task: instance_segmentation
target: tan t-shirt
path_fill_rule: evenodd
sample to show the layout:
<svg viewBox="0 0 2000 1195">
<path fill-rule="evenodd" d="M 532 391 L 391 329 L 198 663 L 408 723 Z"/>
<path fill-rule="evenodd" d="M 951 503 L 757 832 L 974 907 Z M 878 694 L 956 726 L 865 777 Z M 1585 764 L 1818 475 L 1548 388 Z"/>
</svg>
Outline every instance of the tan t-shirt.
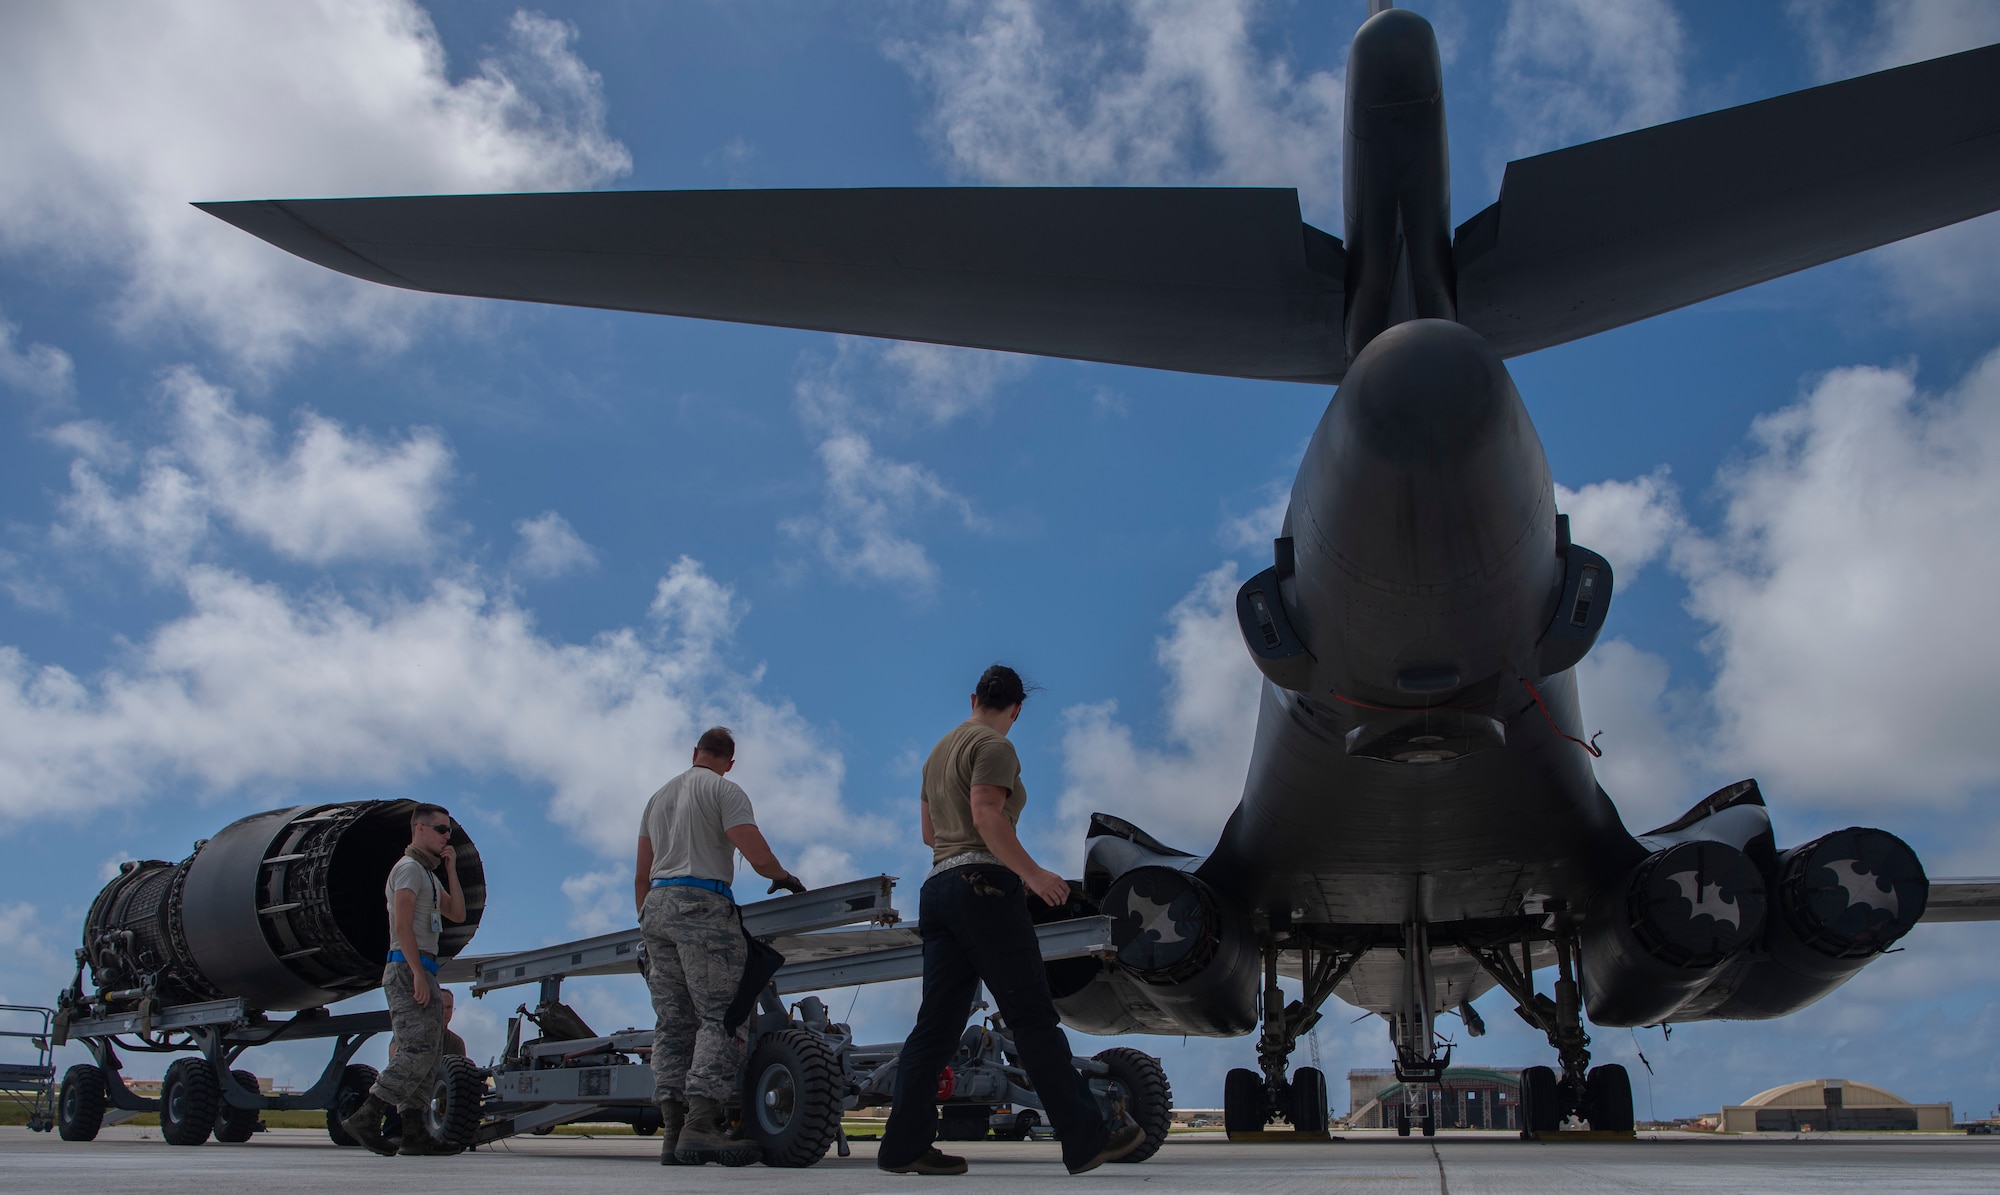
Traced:
<svg viewBox="0 0 2000 1195">
<path fill-rule="evenodd" d="M 934 864 L 969 851 L 987 851 L 988 847 L 974 827 L 969 792 L 974 784 L 994 785 L 1010 790 L 1002 809 L 1011 825 L 1017 825 L 1026 800 L 1016 749 L 1006 737 L 970 719 L 944 736 L 934 748 L 923 769 L 922 797 L 929 809 L 933 830 Z"/>
<path fill-rule="evenodd" d="M 402 948 L 396 936 L 395 907 L 395 891 L 406 888 L 414 895 L 413 926 L 417 947 L 421 953 L 437 955 L 442 925 L 440 910 L 441 887 L 435 876 L 415 860 L 406 855 L 399 858 L 392 867 L 385 886 L 385 898 L 388 903 L 390 930 L 390 950 Z"/>
<path fill-rule="evenodd" d="M 695 877 L 729 883 L 733 880 L 735 848 L 725 831 L 755 822 L 754 809 L 742 787 L 699 764 L 665 784 L 650 799 L 643 814 L 640 833 L 651 840 L 655 860 L 650 878 Z"/>
</svg>

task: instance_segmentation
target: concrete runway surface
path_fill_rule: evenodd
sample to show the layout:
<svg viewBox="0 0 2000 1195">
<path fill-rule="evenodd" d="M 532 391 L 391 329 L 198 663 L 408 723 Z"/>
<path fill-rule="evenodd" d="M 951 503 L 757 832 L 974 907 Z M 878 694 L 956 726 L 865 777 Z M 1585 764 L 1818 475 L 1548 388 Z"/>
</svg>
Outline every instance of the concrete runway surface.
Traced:
<svg viewBox="0 0 2000 1195">
<path fill-rule="evenodd" d="M 1178 1137 L 1143 1165 L 1111 1165 L 1072 1181 L 1065 1175 L 1054 1144 L 977 1143 L 951 1146 L 973 1163 L 970 1175 L 945 1180 L 889 1176 L 873 1168 L 873 1142 L 856 1142 L 848 1160 L 831 1156 L 808 1170 L 660 1168 L 657 1138 L 522 1137 L 451 1158 L 387 1159 L 332 1146 L 321 1131 L 273 1129 L 242 1145 L 167 1146 L 153 1129 L 107 1128 L 94 1143 L 76 1143 L 12 1127 L 0 1129 L 0 1191 L 102 1195 L 198 1192 L 204 1195 L 281 1191 L 346 1195 L 401 1186 L 431 1195 L 537 1195 L 552 1190 L 604 1193 L 912 1193 L 923 1190 L 1014 1195 L 1027 1185 L 1124 1192 L 1260 1195 L 1270 1193 L 1518 1193 L 1687 1192 L 1696 1195 L 1863 1190 L 1890 1192 L 2000 1192 L 2000 1137 L 1851 1135 L 1713 1137 L 1670 1133 L 1630 1143 L 1526 1143 L 1500 1135 L 1445 1133 L 1434 1142 L 1366 1131 L 1323 1144 L 1230 1144 L 1217 1133 Z"/>
</svg>

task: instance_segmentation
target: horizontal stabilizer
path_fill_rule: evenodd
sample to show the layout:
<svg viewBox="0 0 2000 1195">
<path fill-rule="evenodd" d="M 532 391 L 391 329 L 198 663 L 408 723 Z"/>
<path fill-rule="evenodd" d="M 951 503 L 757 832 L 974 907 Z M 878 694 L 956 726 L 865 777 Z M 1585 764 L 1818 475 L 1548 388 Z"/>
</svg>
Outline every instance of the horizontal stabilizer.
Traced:
<svg viewBox="0 0 2000 1195">
<path fill-rule="evenodd" d="M 2000 46 L 1991 46 L 1642 130 L 1509 163 L 1499 201 L 1458 228 L 1455 246 L 1459 316 L 1509 357 L 1577 339 L 2000 208 Z"/>
<path fill-rule="evenodd" d="M 913 188 L 886 189 L 611 192 L 227 202 L 196 206 L 303 258 L 369 281 L 424 291 L 764 324 L 1241 377 L 1332 383 L 1345 371 L 1341 331 L 1345 258 L 1339 240 L 1304 224 L 1292 189 L 1176 188 Z"/>
<path fill-rule="evenodd" d="M 1925 923 L 2000 920 L 2000 877 L 1954 878 L 1933 878 L 1929 880 L 1928 900 L 1921 920 Z"/>
</svg>

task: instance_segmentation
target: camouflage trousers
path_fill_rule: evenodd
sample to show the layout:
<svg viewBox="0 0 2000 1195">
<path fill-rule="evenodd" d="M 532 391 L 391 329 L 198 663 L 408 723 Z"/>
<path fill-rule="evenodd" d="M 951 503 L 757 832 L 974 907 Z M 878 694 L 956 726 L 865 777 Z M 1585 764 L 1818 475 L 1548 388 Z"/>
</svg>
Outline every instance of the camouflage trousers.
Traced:
<svg viewBox="0 0 2000 1195">
<path fill-rule="evenodd" d="M 724 1030 L 722 1022 L 740 984 L 747 963 L 747 947 L 733 903 L 720 894 L 689 887 L 653 888 L 646 900 L 640 921 L 648 954 L 648 985 L 656 1018 L 652 1062 L 656 1101 L 683 1100 L 695 1095 L 734 1105 L 743 1039 Z"/>
<path fill-rule="evenodd" d="M 442 994 L 433 976 L 425 976 L 431 995 L 428 1005 L 418 1006 L 413 993 L 411 967 L 402 961 L 387 964 L 382 983 L 391 1018 L 394 1050 L 372 1089 L 372 1094 L 398 1109 L 422 1108 L 430 1103 L 441 1063 L 445 1024 Z"/>
</svg>

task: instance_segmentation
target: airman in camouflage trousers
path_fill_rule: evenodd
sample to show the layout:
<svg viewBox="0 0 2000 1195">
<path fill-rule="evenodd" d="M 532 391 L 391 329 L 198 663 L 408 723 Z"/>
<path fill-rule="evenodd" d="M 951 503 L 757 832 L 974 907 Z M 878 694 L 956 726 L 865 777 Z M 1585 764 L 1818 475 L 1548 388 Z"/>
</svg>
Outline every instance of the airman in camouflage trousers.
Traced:
<svg viewBox="0 0 2000 1195">
<path fill-rule="evenodd" d="M 652 1060 L 656 1101 L 681 1101 L 701 1096 L 722 1103 L 734 1103 L 743 1042 L 723 1029 L 723 1020 L 745 972 L 747 947 L 732 900 L 717 893 L 690 887 L 666 887 L 650 890 L 640 919 L 649 958 L 648 985 L 657 1019 Z"/>
<path fill-rule="evenodd" d="M 420 1006 L 413 997 L 411 968 L 405 963 L 391 963 L 385 968 L 382 983 L 395 1031 L 393 1052 L 371 1091 L 397 1110 L 429 1106 L 443 1056 L 445 1025 L 445 1005 L 433 983 L 431 1001 Z"/>
</svg>

